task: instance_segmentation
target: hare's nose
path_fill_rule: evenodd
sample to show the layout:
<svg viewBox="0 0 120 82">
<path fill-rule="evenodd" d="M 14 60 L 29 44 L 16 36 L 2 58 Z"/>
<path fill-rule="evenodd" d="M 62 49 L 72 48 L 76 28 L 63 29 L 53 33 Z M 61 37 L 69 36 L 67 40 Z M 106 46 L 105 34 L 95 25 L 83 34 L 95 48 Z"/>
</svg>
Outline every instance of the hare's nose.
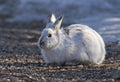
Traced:
<svg viewBox="0 0 120 82">
<path fill-rule="evenodd" d="M 42 41 L 40 41 L 40 45 L 44 45 L 45 43 Z"/>
</svg>

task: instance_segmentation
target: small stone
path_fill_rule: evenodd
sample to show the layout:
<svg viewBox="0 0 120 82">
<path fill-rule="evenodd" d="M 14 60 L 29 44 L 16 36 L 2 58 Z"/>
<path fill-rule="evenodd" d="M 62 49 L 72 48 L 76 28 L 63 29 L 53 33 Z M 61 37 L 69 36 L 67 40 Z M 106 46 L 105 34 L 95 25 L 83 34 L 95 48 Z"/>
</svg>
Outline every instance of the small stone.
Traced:
<svg viewBox="0 0 120 82">
<path fill-rule="evenodd" d="M 120 70 L 120 67 L 118 67 L 118 70 Z"/>
<path fill-rule="evenodd" d="M 79 68 L 83 68 L 85 66 L 81 65 L 78 65 Z"/>
<path fill-rule="evenodd" d="M 10 82 L 10 79 L 8 79 L 6 80 Z"/>
<path fill-rule="evenodd" d="M 120 45 L 120 41 L 118 41 L 118 45 Z"/>
<path fill-rule="evenodd" d="M 114 72 L 112 77 L 115 79 L 120 79 L 120 70 L 116 70 L 118 71 Z"/>
</svg>

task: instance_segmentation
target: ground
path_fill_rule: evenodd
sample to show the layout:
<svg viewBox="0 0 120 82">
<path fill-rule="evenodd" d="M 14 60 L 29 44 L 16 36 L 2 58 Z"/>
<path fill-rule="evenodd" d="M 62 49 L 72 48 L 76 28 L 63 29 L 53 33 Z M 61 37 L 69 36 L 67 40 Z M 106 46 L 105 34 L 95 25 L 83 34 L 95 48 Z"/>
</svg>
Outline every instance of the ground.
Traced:
<svg viewBox="0 0 120 82">
<path fill-rule="evenodd" d="M 38 39 L 40 35 L 40 33 L 43 28 L 45 24 L 41 21 L 36 21 L 29 23 L 9 23 L 2 21 L 0 21 L 0 82 L 60 82 L 58 81 L 67 82 L 87 82 L 102 82 L 100 81 L 109 82 L 120 81 L 120 41 L 106 43 L 106 47 L 107 53 L 105 61 L 100 65 L 86 65 L 68 66 L 47 66 L 41 56 L 40 51 L 36 45 Z"/>
</svg>

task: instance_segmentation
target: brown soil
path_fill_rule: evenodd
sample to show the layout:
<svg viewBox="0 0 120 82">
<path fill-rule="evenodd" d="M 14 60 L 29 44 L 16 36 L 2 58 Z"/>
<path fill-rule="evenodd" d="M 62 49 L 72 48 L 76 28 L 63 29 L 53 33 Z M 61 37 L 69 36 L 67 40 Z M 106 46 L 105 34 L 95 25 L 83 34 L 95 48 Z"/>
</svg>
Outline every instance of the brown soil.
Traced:
<svg viewBox="0 0 120 82">
<path fill-rule="evenodd" d="M 109 82 L 120 81 L 120 41 L 113 42 L 109 43 L 106 44 L 106 48 L 107 52 L 106 59 L 101 65 L 86 65 L 68 66 L 46 66 L 46 65 L 41 56 L 40 52 L 41 51 L 37 48 L 36 43 L 39 37 L 42 27 L 44 27 L 44 23 L 40 21 L 39 22 L 23 23 L 11 23 L 1 22 L 0 20 L 0 82 L 60 82 L 85 82 L 83 81 L 92 82 L 102 82 L 100 81 Z"/>
</svg>

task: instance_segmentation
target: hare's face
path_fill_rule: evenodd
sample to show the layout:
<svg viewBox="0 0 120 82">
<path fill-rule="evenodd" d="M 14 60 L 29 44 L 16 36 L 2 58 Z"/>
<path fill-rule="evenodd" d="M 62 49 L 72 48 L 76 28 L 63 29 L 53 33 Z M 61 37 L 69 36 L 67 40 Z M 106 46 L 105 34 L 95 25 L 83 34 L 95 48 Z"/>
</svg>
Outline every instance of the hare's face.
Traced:
<svg viewBox="0 0 120 82">
<path fill-rule="evenodd" d="M 54 48 L 56 45 L 57 47 L 58 42 L 58 38 L 57 34 L 55 30 L 50 28 L 45 28 L 42 32 L 38 42 L 38 46 L 41 48 L 46 50 Z"/>
<path fill-rule="evenodd" d="M 64 16 L 59 17 L 56 21 L 55 15 L 53 13 L 50 18 L 48 23 L 45 28 L 42 32 L 38 42 L 38 46 L 43 49 L 45 50 L 49 50 L 52 49 L 58 45 L 59 40 L 58 31 L 60 31 L 61 24 L 63 17 Z"/>
</svg>

